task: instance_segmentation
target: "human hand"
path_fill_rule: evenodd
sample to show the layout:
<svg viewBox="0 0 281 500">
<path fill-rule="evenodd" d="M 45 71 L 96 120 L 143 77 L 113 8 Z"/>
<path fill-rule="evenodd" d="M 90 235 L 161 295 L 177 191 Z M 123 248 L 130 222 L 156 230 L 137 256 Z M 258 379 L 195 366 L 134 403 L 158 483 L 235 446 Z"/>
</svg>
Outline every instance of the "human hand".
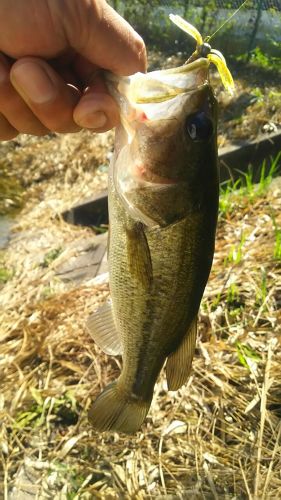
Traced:
<svg viewBox="0 0 281 500">
<path fill-rule="evenodd" d="M 146 69 L 146 53 L 143 41 L 127 22 L 121 17 L 103 0 L 0 0 L 0 140 L 9 140 L 21 133 L 43 135 L 53 131 L 64 133 L 77 131 L 81 128 L 89 128 L 97 132 L 107 131 L 119 123 L 119 107 L 108 93 L 102 77 L 101 67 L 119 75 L 128 75 Z"/>
</svg>

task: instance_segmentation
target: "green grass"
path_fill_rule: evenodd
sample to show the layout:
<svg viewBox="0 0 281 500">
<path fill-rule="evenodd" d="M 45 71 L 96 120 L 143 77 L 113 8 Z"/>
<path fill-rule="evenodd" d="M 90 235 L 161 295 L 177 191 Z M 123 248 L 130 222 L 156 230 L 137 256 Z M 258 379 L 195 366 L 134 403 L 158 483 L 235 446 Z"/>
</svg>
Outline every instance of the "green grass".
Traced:
<svg viewBox="0 0 281 500">
<path fill-rule="evenodd" d="M 215 311 L 221 302 L 222 300 L 222 295 L 220 291 L 212 301 L 210 305 L 211 309 L 211 311 Z"/>
<path fill-rule="evenodd" d="M 281 158 L 281 151 L 279 151 L 275 158 L 271 160 L 271 164 L 268 172 L 266 172 L 266 160 L 263 161 L 261 168 L 260 175 L 260 179 L 258 185 L 258 191 L 257 195 L 263 195 L 266 191 L 272 180 L 276 175 L 280 174 L 279 162 Z"/>
<path fill-rule="evenodd" d="M 47 253 L 44 257 L 43 261 L 40 265 L 41 267 L 46 268 L 60 255 L 63 249 L 60 247 L 53 249 L 48 252 Z"/>
<path fill-rule="evenodd" d="M 281 69 L 281 57 L 274 56 L 264 53 L 260 47 L 257 47 L 251 51 L 249 63 L 250 63 L 250 66 L 253 66 L 267 70 L 280 71 Z M 245 53 L 235 57 L 236 60 L 239 61 L 248 62 L 248 53 Z M 272 46 L 278 44 L 278 42 L 272 42 Z"/>
<path fill-rule="evenodd" d="M 102 224 L 99 226 L 92 225 L 91 227 L 93 231 L 97 234 L 102 234 L 108 231 L 108 226 L 109 228 L 108 224 Z"/>
<path fill-rule="evenodd" d="M 279 260 L 281 260 L 281 229 L 279 228 L 275 230 L 275 238 L 276 236 L 274 251 L 274 259 Z"/>
<path fill-rule="evenodd" d="M 239 298 L 239 290 L 236 284 L 234 283 L 232 283 L 229 287 L 227 291 L 227 293 L 226 302 L 230 305 L 236 304 Z"/>
<path fill-rule="evenodd" d="M 249 370 L 253 369 L 253 365 L 257 365 L 261 360 L 261 356 L 255 351 L 252 348 L 245 344 L 239 343 L 241 342 L 236 342 L 236 348 L 239 361 L 239 362 Z"/>
<path fill-rule="evenodd" d="M 237 169 L 241 176 L 235 182 L 231 179 L 224 182 L 220 185 L 220 192 L 219 213 L 221 218 L 226 218 L 233 213 L 233 211 L 237 209 L 237 203 L 244 200 L 248 203 L 252 203 L 259 197 L 263 196 L 266 192 L 273 178 L 277 176 L 280 171 L 280 167 L 281 151 L 279 151 L 275 158 L 272 158 L 269 168 L 266 160 L 264 160 L 258 172 L 254 172 L 251 164 L 248 168 L 247 172 L 243 172 Z"/>
<path fill-rule="evenodd" d="M 275 217 L 272 213 L 271 215 L 275 236 L 275 242 L 273 254 L 274 259 L 280 261 L 281 259 L 281 228 L 277 225 Z"/>
<path fill-rule="evenodd" d="M 251 90 L 251 95 L 252 95 L 256 98 L 257 102 L 263 102 L 264 100 L 264 93 L 261 89 L 260 87 L 256 87 Z"/>
<path fill-rule="evenodd" d="M 268 292 L 268 287 L 266 270 L 262 269 L 260 283 L 256 292 L 256 295 L 255 302 L 258 307 L 262 306 L 265 303 Z"/>
<path fill-rule="evenodd" d="M 48 471 L 48 477 L 51 482 L 55 484 L 57 489 L 64 486 L 67 479 L 67 490 L 64 494 L 64 498 L 67 500 L 72 500 L 82 498 L 80 495 L 82 494 L 88 484 L 95 478 L 95 474 L 84 475 L 77 471 L 74 466 L 68 463 L 55 460 L 50 463 Z"/>
<path fill-rule="evenodd" d="M 219 210 L 220 214 L 226 216 L 232 213 L 235 204 L 232 196 L 239 188 L 241 183 L 241 179 L 239 179 L 234 182 L 234 181 L 230 179 L 230 180 L 223 182 L 220 186 L 220 191 Z"/>
<path fill-rule="evenodd" d="M 226 264 L 228 263 L 237 265 L 241 263 L 243 256 L 243 247 L 246 240 L 245 234 L 241 231 L 240 241 L 238 245 L 234 245 L 232 246 L 226 259 Z"/>
<path fill-rule="evenodd" d="M 20 183 L 17 178 L 11 175 L 9 167 L 5 165 L 6 160 L 2 158 L 0 160 L 0 215 L 13 214 L 17 213 L 21 209 L 23 202 L 23 189 Z"/>
<path fill-rule="evenodd" d="M 29 408 L 18 413 L 15 420 L 14 427 L 15 432 L 25 429 L 35 428 L 45 426 L 47 417 L 49 419 L 51 414 L 53 420 L 55 419 L 65 425 L 71 425 L 77 422 L 78 416 L 77 403 L 71 391 L 67 391 L 61 398 L 54 398 L 48 397 L 44 399 L 36 388 L 30 388 L 30 393 L 33 400 Z"/>
<path fill-rule="evenodd" d="M 0 286 L 2 283 L 2 285 L 8 282 L 13 276 L 13 271 L 9 270 L 4 267 L 0 267 Z"/>
<path fill-rule="evenodd" d="M 250 61 L 256 66 L 266 69 L 272 70 L 279 71 L 281 70 L 281 58 L 279 57 L 273 57 L 275 56 L 265 54 L 260 48 L 261 47 L 256 47 L 252 52 Z"/>
<path fill-rule="evenodd" d="M 17 414 L 12 428 L 12 432 L 16 439 L 21 436 L 23 432 L 31 434 L 38 437 L 41 433 L 45 433 L 51 424 L 55 432 L 55 428 L 67 429 L 71 426 L 77 424 L 81 408 L 77 402 L 74 395 L 71 391 L 67 391 L 59 397 L 43 397 L 41 391 L 34 387 L 29 388 L 31 399 L 28 406 Z M 58 490 L 67 482 L 67 491 L 64 497 L 70 500 L 80 497 L 86 486 L 94 479 L 94 474 L 87 473 L 87 471 L 76 470 L 75 466 L 58 459 L 50 460 L 47 472 L 48 477 L 52 480 Z M 65 431 L 62 429 L 62 437 Z"/>
</svg>

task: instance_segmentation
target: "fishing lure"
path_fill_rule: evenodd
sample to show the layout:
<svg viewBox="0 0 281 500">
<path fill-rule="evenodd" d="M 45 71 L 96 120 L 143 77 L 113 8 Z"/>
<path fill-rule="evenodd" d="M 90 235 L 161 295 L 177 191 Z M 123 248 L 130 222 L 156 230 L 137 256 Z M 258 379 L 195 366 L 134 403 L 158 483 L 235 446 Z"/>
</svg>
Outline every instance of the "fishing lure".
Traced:
<svg viewBox="0 0 281 500">
<path fill-rule="evenodd" d="M 200 33 L 194 26 L 178 15 L 170 14 L 169 16 L 170 20 L 182 30 L 186 33 L 194 38 L 197 44 L 194 52 L 186 62 L 188 64 L 192 62 L 201 57 L 206 58 L 212 63 L 216 66 L 224 86 L 229 93 L 232 94 L 234 93 L 234 82 L 231 74 L 228 68 L 224 57 L 222 53 L 217 50 L 212 48 L 208 42 L 211 39 L 208 36 L 204 41 Z"/>
</svg>

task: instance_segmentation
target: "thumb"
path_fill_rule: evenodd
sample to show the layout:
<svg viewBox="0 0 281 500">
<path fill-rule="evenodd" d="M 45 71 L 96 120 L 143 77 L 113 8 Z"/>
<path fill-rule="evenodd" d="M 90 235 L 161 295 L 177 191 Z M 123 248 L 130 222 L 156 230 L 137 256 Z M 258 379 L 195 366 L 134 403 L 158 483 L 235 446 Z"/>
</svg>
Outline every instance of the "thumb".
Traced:
<svg viewBox="0 0 281 500">
<path fill-rule="evenodd" d="M 142 39 L 136 32 L 120 15 L 103 0 L 72 0 L 72 3 L 64 2 L 65 9 L 62 17 L 65 33 L 71 47 L 94 65 L 109 70 L 118 75 L 127 75 L 146 70 L 146 51 L 144 43 Z"/>
</svg>

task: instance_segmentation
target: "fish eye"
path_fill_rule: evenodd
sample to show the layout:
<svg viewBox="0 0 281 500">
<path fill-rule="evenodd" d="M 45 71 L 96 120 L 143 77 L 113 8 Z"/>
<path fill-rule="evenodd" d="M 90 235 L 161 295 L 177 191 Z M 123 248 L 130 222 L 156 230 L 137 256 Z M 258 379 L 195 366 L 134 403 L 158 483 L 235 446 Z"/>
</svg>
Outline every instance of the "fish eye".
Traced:
<svg viewBox="0 0 281 500">
<path fill-rule="evenodd" d="M 201 141 L 209 139 L 213 133 L 213 125 L 211 120 L 207 116 L 204 112 L 198 112 L 187 117 L 185 124 L 185 128 L 190 138 L 194 141 Z"/>
</svg>

